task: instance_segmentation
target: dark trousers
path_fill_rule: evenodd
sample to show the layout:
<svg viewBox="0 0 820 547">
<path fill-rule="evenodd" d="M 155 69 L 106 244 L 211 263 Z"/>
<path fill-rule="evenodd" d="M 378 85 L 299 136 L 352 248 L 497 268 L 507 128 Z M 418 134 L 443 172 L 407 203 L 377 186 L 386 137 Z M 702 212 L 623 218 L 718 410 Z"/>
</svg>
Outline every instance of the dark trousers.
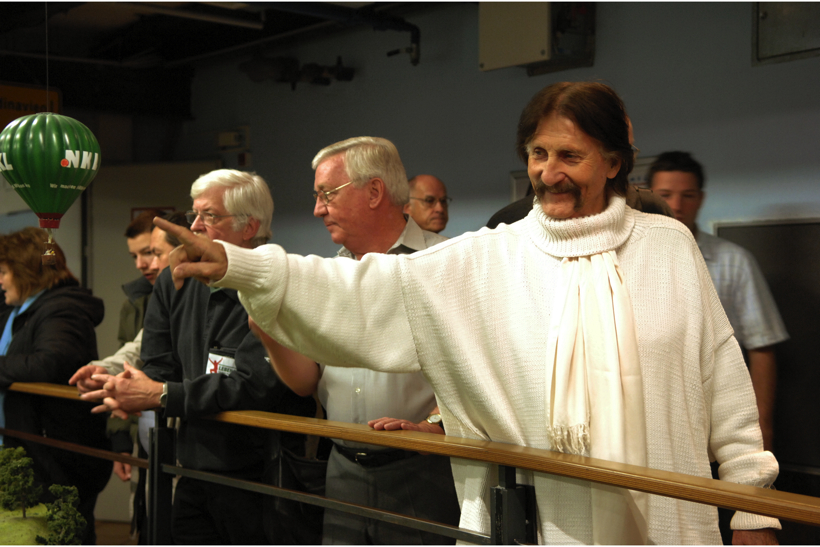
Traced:
<svg viewBox="0 0 820 547">
<path fill-rule="evenodd" d="M 172 513 L 172 537 L 175 544 L 223 545 L 228 544 L 259 545 L 267 543 L 263 527 L 263 495 L 238 489 L 188 478 L 181 477 L 176 487 Z"/>
<path fill-rule="evenodd" d="M 86 496 L 81 499 L 77 509 L 85 519 L 87 524 L 83 534 L 82 541 L 82 545 L 96 545 L 96 536 L 94 512 L 97 499 L 97 495 Z"/>
<path fill-rule="evenodd" d="M 718 507 L 719 523 L 719 528 L 723 544 L 726 545 L 732 545 L 733 531 L 731 530 L 730 523 L 735 511 Z M 713 479 L 719 480 L 718 468 L 719 466 L 717 462 L 712 462 L 711 465 Z"/>
<path fill-rule="evenodd" d="M 435 455 L 418 455 L 377 467 L 364 467 L 347 459 L 334 447 L 328 462 L 326 488 L 327 497 L 457 526 L 459 522 L 460 514 L 449 458 Z M 453 539 L 343 512 L 326 509 L 323 526 L 323 543 L 327 545 L 402 544 L 453 545 Z"/>
</svg>

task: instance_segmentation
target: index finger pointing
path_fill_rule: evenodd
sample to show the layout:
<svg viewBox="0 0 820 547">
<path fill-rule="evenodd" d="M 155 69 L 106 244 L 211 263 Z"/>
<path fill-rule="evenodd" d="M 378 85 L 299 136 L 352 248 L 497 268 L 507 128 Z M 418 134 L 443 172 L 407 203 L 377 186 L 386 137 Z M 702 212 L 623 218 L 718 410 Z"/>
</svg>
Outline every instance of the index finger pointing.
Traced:
<svg viewBox="0 0 820 547">
<path fill-rule="evenodd" d="M 190 244 L 197 241 L 198 237 L 187 228 L 170 222 L 160 217 L 155 217 L 153 220 L 154 225 L 176 237 L 184 244 Z"/>
</svg>

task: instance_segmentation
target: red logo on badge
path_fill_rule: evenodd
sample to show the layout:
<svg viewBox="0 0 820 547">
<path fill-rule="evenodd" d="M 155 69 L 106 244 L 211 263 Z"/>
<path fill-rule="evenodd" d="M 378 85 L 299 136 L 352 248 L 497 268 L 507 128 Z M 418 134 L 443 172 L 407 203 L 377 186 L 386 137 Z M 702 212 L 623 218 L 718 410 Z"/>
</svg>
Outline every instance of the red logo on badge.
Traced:
<svg viewBox="0 0 820 547">
<path fill-rule="evenodd" d="M 210 362 L 213 366 L 209 372 L 213 374 L 218 372 L 218 365 L 222 363 L 223 359 L 219 359 L 218 361 L 213 359 L 209 359 Z"/>
</svg>

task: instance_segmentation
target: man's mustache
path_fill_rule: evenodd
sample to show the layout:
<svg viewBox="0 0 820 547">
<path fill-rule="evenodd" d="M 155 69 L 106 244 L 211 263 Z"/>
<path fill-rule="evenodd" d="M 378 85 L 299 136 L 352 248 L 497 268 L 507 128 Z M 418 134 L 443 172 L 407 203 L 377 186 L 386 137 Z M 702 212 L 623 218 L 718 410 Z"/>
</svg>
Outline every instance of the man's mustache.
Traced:
<svg viewBox="0 0 820 547">
<path fill-rule="evenodd" d="M 545 193 L 555 194 L 566 193 L 571 193 L 576 196 L 580 196 L 581 194 L 580 188 L 571 181 L 564 181 L 551 186 L 546 185 L 540 180 L 536 181 L 534 190 L 537 195 L 542 195 Z"/>
</svg>

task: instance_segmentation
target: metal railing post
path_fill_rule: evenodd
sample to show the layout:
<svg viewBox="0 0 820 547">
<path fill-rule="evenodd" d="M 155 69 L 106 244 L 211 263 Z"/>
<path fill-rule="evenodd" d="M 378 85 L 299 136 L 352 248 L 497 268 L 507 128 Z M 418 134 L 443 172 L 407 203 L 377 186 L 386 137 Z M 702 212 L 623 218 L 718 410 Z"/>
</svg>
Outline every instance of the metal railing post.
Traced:
<svg viewBox="0 0 820 547">
<path fill-rule="evenodd" d="M 149 543 L 155 545 L 172 545 L 171 526 L 172 500 L 172 490 L 173 476 L 162 471 L 162 464 L 174 465 L 175 461 L 174 447 L 176 430 L 166 427 L 164 417 L 159 410 L 156 414 L 156 426 L 150 430 L 149 443 L 149 465 L 148 474 L 149 494 L 148 520 L 149 534 Z"/>
<path fill-rule="evenodd" d="M 499 485 L 491 488 L 491 543 L 504 545 L 521 544 L 535 544 L 537 541 L 534 487 L 525 485 L 516 485 L 516 468 L 511 466 L 498 465 Z"/>
</svg>

